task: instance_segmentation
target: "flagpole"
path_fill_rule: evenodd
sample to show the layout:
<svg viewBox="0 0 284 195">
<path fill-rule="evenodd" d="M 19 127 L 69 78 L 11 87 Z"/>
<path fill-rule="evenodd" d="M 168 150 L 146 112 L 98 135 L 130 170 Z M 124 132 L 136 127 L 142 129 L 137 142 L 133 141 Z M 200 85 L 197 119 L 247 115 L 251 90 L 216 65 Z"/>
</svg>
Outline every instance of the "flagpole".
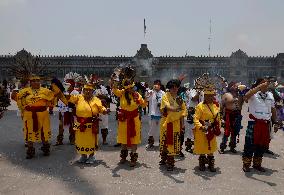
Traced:
<svg viewBox="0 0 284 195">
<path fill-rule="evenodd" d="M 145 42 L 146 34 L 146 21 L 144 17 L 144 40 Z"/>
</svg>

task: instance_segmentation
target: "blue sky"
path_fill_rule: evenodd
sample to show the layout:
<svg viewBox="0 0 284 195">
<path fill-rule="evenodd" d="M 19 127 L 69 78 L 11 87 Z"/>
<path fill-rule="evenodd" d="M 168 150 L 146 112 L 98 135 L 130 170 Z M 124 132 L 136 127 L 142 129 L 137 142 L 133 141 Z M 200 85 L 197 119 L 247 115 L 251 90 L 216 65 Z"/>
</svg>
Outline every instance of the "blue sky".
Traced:
<svg viewBox="0 0 284 195">
<path fill-rule="evenodd" d="M 284 10 L 284 0 L 169 0 L 145 0 L 141 1 L 135 0 L 64 0 L 0 0 L 0 54 L 13 54 L 24 48 L 34 54 L 49 55 L 90 55 L 113 56 L 119 55 L 134 56 L 141 43 L 147 43 L 154 56 L 168 55 L 175 56 L 184 56 L 186 52 L 190 55 L 208 55 L 209 20 L 212 19 L 212 32 L 211 55 L 218 55 L 229 56 L 234 51 L 241 49 L 251 56 L 271 56 L 284 51 Z M 146 18 L 147 33 L 145 39 L 143 35 L 143 18 Z"/>
</svg>

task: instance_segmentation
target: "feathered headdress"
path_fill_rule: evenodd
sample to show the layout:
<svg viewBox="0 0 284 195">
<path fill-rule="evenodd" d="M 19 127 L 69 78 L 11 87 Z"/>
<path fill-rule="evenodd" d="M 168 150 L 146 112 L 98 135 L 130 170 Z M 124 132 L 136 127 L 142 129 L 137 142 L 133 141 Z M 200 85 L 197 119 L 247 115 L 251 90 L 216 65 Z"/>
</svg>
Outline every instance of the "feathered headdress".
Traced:
<svg viewBox="0 0 284 195">
<path fill-rule="evenodd" d="M 35 57 L 31 55 L 32 54 L 28 52 L 23 49 L 15 55 L 12 66 L 10 66 L 9 71 L 10 75 L 22 80 L 22 81 L 26 81 L 36 79 L 43 79 L 43 77 L 40 77 L 46 67 L 46 66 L 41 64 L 39 57 Z"/>
<path fill-rule="evenodd" d="M 196 79 L 194 83 L 195 83 L 194 86 L 195 89 L 201 90 L 205 93 L 203 94 L 215 94 L 216 92 L 216 88 L 214 79 L 211 77 L 210 77 L 209 73 L 204 73 L 204 74 Z"/>
<path fill-rule="evenodd" d="M 91 74 L 89 77 L 85 75 L 84 77 L 85 81 L 84 84 L 84 88 L 94 89 L 101 81 L 104 81 L 100 79 L 99 78 L 99 77 L 94 74 Z"/>
<path fill-rule="evenodd" d="M 123 66 L 125 65 L 121 65 L 115 69 L 114 72 L 111 77 L 113 78 L 111 79 L 117 83 L 117 85 L 118 85 L 126 89 L 129 88 L 133 87 L 135 85 L 134 81 L 135 75 L 136 77 L 136 72 L 134 68 L 129 65 Z"/>
<path fill-rule="evenodd" d="M 75 83 L 82 82 L 83 78 L 81 75 L 75 72 L 70 72 L 66 74 L 64 78 L 64 82 L 67 83 L 68 83 L 73 86 L 75 86 Z"/>
</svg>

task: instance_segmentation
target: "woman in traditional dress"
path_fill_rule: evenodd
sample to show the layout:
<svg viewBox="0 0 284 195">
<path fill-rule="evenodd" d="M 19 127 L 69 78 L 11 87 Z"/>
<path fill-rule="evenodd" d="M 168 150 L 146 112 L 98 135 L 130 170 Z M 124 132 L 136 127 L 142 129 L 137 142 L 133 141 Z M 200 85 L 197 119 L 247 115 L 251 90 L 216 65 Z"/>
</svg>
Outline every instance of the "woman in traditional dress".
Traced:
<svg viewBox="0 0 284 195">
<path fill-rule="evenodd" d="M 181 136 L 181 132 L 184 131 L 184 118 L 187 114 L 187 112 L 185 104 L 178 94 L 178 90 L 180 86 L 180 81 L 176 79 L 168 82 L 167 85 L 167 89 L 169 89 L 169 92 L 166 92 L 163 96 L 161 101 L 161 105 L 160 109 L 163 114 L 160 125 L 160 154 L 161 158 L 160 165 L 164 165 L 167 164 L 168 170 L 171 171 L 173 170 L 175 161 L 173 156 L 179 155 L 181 150 L 181 141 L 180 143 Z"/>
<path fill-rule="evenodd" d="M 94 155 L 96 150 L 98 146 L 99 120 L 99 113 L 106 114 L 107 112 L 106 108 L 102 106 L 101 100 L 93 95 L 94 85 L 90 84 L 85 84 L 83 88 L 83 94 L 75 95 L 71 95 L 69 102 L 75 104 L 76 110 L 76 119 L 74 124 L 75 138 L 75 144 L 77 152 L 81 155 L 80 159 L 77 161 L 80 163 L 84 163 L 91 164 L 95 163 L 95 159 Z"/>
<path fill-rule="evenodd" d="M 112 90 L 114 94 L 120 99 L 120 108 L 118 112 L 118 128 L 117 143 L 121 143 L 122 148 L 120 156 L 121 158 L 120 163 L 125 163 L 128 155 L 128 148 L 132 149 L 130 155 L 131 159 L 130 166 L 132 167 L 136 166 L 136 164 L 138 157 L 137 149 L 137 145 L 141 143 L 141 121 L 139 118 L 139 114 L 138 110 L 139 106 L 146 107 L 147 103 L 142 97 L 139 93 L 134 90 L 135 85 L 132 79 L 125 78 L 122 82 L 123 89 L 119 89 L 113 82 L 112 85 Z"/>
<path fill-rule="evenodd" d="M 210 85 L 205 86 L 204 91 L 204 101 L 200 103 L 196 106 L 195 113 L 193 121 L 195 126 L 194 131 L 194 153 L 199 155 L 199 171 L 205 171 L 205 164 L 208 163 L 208 167 L 211 172 L 217 172 L 214 166 L 215 160 L 213 154 L 217 149 L 217 145 L 216 136 L 220 135 L 220 118 L 219 114 L 220 110 L 219 105 L 215 101 L 215 91 L 214 86 L 209 84 Z"/>
</svg>

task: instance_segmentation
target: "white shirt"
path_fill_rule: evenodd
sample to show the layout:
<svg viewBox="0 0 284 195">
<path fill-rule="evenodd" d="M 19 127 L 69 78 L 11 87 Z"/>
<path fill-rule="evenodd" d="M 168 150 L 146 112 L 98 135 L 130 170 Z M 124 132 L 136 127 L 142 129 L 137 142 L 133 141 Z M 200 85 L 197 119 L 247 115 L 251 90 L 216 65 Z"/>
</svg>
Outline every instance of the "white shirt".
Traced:
<svg viewBox="0 0 284 195">
<path fill-rule="evenodd" d="M 197 101 L 193 101 L 192 98 L 196 96 L 197 92 L 195 89 L 189 89 L 191 90 L 187 90 L 186 93 L 186 99 L 185 101 L 187 108 L 193 107 L 194 109 L 198 104 L 198 103 L 203 101 L 204 99 L 204 94 L 201 90 L 199 97 L 199 100 Z"/>
<path fill-rule="evenodd" d="M 63 113 L 64 112 L 72 112 L 72 108 L 69 108 L 67 104 L 66 106 L 59 98 L 58 103 L 58 111 Z M 76 90 L 74 90 L 69 94 L 72 95 L 77 95 L 80 93 Z M 68 92 L 65 92 L 65 94 L 67 93 L 68 95 Z"/>
<path fill-rule="evenodd" d="M 154 90 L 149 90 L 146 94 L 146 98 L 149 102 L 149 110 L 150 110 L 149 114 L 152 115 L 157 116 L 161 116 L 160 107 L 157 105 L 161 103 L 162 96 L 166 93 L 165 92 L 161 90 L 157 92 Z"/>
<path fill-rule="evenodd" d="M 100 85 L 100 88 L 95 90 L 94 93 L 95 96 L 104 95 L 108 96 L 109 98 L 109 95 L 107 89 L 107 88 L 102 85 Z"/>
<path fill-rule="evenodd" d="M 275 107 L 275 101 L 272 93 L 270 92 L 268 92 L 264 93 L 264 96 L 267 96 L 262 98 L 261 95 L 262 93 L 259 91 L 250 98 L 249 97 L 248 103 L 249 109 L 249 113 L 253 115 L 255 118 L 260 119 L 266 120 L 270 120 L 272 115 L 271 111 L 272 110 L 270 109 Z"/>
</svg>

